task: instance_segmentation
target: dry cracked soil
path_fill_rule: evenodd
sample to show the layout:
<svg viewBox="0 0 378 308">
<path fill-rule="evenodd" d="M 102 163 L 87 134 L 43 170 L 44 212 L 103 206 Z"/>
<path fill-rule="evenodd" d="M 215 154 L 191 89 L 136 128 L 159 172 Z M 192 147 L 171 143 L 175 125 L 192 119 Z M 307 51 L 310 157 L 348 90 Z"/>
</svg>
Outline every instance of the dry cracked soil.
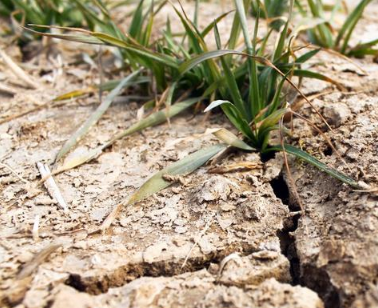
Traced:
<svg viewBox="0 0 378 308">
<path fill-rule="evenodd" d="M 2 62 L 0 78 L 19 91 L 13 95 L 0 94 L 0 112 L 2 119 L 35 107 L 39 109 L 12 120 L 0 123 L 0 298 L 2 307 L 34 308 L 41 307 L 108 307 L 216 307 L 359 308 L 378 307 L 378 199 L 375 192 L 356 191 L 301 161 L 289 158 L 293 186 L 280 154 L 262 158 L 256 153 L 230 152 L 214 166 L 206 165 L 193 173 L 182 177 L 170 187 L 132 206 L 124 207 L 107 232 L 100 234 L 91 234 L 103 221 L 115 205 L 125 200 L 155 172 L 205 146 L 219 142 L 207 130 L 223 126 L 232 129 L 220 113 L 210 116 L 186 114 L 174 118 L 168 123 L 151 128 L 118 141 L 95 160 L 54 177 L 69 208 L 64 212 L 43 186 L 34 186 L 40 178 L 37 162 L 52 163 L 62 144 L 93 111 L 99 98 L 93 96 L 43 106 L 57 95 L 98 82 L 98 71 L 89 64 L 74 64 L 76 53 L 91 52 L 77 44 L 58 44 L 48 59 L 44 52 L 21 66 L 42 84 L 38 90 L 25 89 Z M 316 60 L 318 70 L 330 74 L 346 88 L 342 92 L 323 82 L 305 82 L 302 89 L 333 128 L 323 133 L 334 143 L 338 155 L 327 143 L 322 135 L 306 122 L 294 119 L 291 141 L 333 167 L 374 187 L 378 186 L 378 65 L 370 58 L 352 60 L 360 66 L 322 51 Z M 140 105 L 128 96 L 119 98 L 67 159 L 77 156 L 107 141 L 115 133 L 135 122 Z M 378 3 L 374 0 L 356 34 L 377 30 Z M 309 106 L 304 105 L 300 112 L 314 123 L 323 125 Z M 15 47 L 7 47 L 6 51 L 16 59 L 20 59 L 20 51 Z M 235 170 L 229 167 L 246 163 L 253 167 Z M 302 213 L 298 201 L 298 194 L 304 208 Z"/>
</svg>

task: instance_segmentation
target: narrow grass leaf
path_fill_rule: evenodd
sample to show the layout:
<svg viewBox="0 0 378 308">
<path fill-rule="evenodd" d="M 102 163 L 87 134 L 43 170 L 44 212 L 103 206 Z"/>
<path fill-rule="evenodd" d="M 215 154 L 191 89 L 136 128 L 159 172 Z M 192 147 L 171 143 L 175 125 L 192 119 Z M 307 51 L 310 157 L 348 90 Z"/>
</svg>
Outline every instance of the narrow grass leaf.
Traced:
<svg viewBox="0 0 378 308">
<path fill-rule="evenodd" d="M 91 32 L 91 35 L 100 40 L 110 45 L 123 48 L 127 50 L 135 52 L 141 56 L 146 57 L 150 60 L 155 61 L 174 68 L 178 67 L 177 63 L 175 59 L 167 55 L 155 52 L 140 45 L 131 44 L 119 39 L 109 35 L 103 33 L 97 32 Z"/>
<path fill-rule="evenodd" d="M 134 38 L 137 38 L 138 34 L 142 32 L 141 31 L 143 23 L 143 8 L 144 0 L 141 0 L 138 5 L 136 9 L 133 14 L 133 18 L 130 25 L 129 30 L 129 35 Z"/>
<path fill-rule="evenodd" d="M 318 168 L 322 171 L 343 182 L 355 188 L 361 188 L 358 182 L 333 168 L 332 168 L 321 162 L 314 157 L 307 153 L 291 145 L 285 144 L 283 149 L 282 145 L 277 145 L 273 146 L 268 150 L 280 151 L 284 151 L 297 157 L 305 161 Z"/>
<path fill-rule="evenodd" d="M 232 103 L 228 101 L 224 100 L 217 100 L 212 102 L 205 108 L 204 112 L 207 112 L 219 106 L 224 104 L 228 104 L 232 105 Z"/>
<path fill-rule="evenodd" d="M 345 54 L 349 41 L 354 29 L 361 17 L 364 10 L 366 6 L 372 0 L 362 0 L 356 7 L 348 16 L 339 32 L 335 42 L 335 48 L 336 46 L 337 48 L 343 39 L 343 43 L 341 48 L 340 51 L 342 54 Z"/>
<path fill-rule="evenodd" d="M 372 48 L 376 45 L 378 45 L 378 39 L 377 39 L 364 43 L 358 44 L 358 45 L 350 49 L 347 53 L 348 56 L 362 57 L 366 55 L 378 55 L 378 49 L 376 49 Z"/>
<path fill-rule="evenodd" d="M 258 75 L 256 62 L 252 60 L 256 53 L 255 46 L 256 48 L 258 26 L 259 18 L 259 12 L 256 19 L 254 32 L 254 36 L 252 42 L 249 34 L 248 25 L 246 15 L 246 8 L 248 11 L 248 6 L 249 2 L 244 3 L 243 0 L 234 0 L 235 3 L 238 16 L 239 16 L 240 24 L 243 34 L 245 43 L 247 48 L 247 52 L 250 57 L 247 59 L 249 75 L 249 91 L 248 96 L 250 111 L 252 118 L 260 111 L 261 107 L 260 101 L 259 86 Z"/>
<path fill-rule="evenodd" d="M 241 132 L 248 138 L 253 142 L 257 141 L 250 127 L 248 122 L 246 121 L 245 117 L 231 102 L 224 100 L 216 100 L 218 101 L 214 101 L 205 109 L 205 113 L 216 107 L 220 106 L 232 124 Z"/>
<path fill-rule="evenodd" d="M 318 53 L 321 49 L 322 48 L 318 48 L 313 50 L 312 50 L 308 52 L 307 52 L 299 57 L 294 61 L 297 63 L 303 63 L 308 61 L 309 60 Z"/>
<path fill-rule="evenodd" d="M 219 16 L 212 22 L 201 32 L 201 36 L 204 37 L 212 30 L 215 24 L 217 24 L 232 12 L 234 12 L 234 10 L 233 10 L 226 12 Z"/>
<path fill-rule="evenodd" d="M 227 63 L 225 58 L 221 57 L 220 59 L 226 81 L 227 87 L 229 89 L 227 89 L 230 93 L 233 101 L 236 107 L 243 113 L 247 115 L 246 112 L 244 103 L 241 95 L 234 75 L 231 69 Z M 214 32 L 217 44 L 217 48 L 221 50 L 221 41 L 217 25 L 216 23 L 214 27 Z M 250 120 L 249 116 L 247 120 Z"/>
<path fill-rule="evenodd" d="M 185 175 L 190 173 L 194 171 L 200 167 L 222 150 L 226 148 L 226 144 L 219 144 L 200 150 L 176 162 L 160 171 L 153 176 L 148 180 L 139 188 L 137 192 L 132 195 L 126 204 L 131 204 L 140 201 L 165 188 L 169 186 L 174 183 L 172 181 L 168 181 L 164 179 L 167 175 L 170 176 L 176 176 Z"/>
<path fill-rule="evenodd" d="M 72 148 L 89 130 L 100 118 L 104 114 L 111 104 L 114 99 L 121 91 L 124 87 L 131 84 L 133 80 L 140 72 L 140 70 L 138 70 L 128 76 L 122 81 L 121 81 L 119 85 L 108 94 L 104 101 L 100 104 L 96 110 L 79 128 L 66 142 L 62 148 L 59 152 L 56 158 L 56 161 L 59 161 L 63 156 L 69 152 Z"/>
<path fill-rule="evenodd" d="M 316 79 L 328 82 L 333 84 L 337 86 L 337 88 L 341 90 L 345 90 L 345 87 L 335 80 L 331 78 L 320 73 L 308 70 L 300 69 L 296 69 L 294 70 L 293 71 L 293 75 L 299 77 L 303 77 L 307 78 Z"/>
<path fill-rule="evenodd" d="M 77 42 L 88 44 L 103 45 L 104 45 L 104 42 L 94 37 L 92 37 L 87 35 L 83 35 L 63 34 L 55 34 L 42 32 L 31 29 L 30 28 L 22 27 L 23 29 L 38 35 L 46 36 L 59 39 Z M 32 26 L 39 27 L 40 27 L 40 25 L 34 25 Z"/>
<path fill-rule="evenodd" d="M 237 51 L 235 50 L 225 49 L 223 50 L 217 50 L 213 51 L 205 52 L 199 55 L 197 55 L 188 60 L 187 60 L 180 64 L 179 69 L 180 73 L 183 74 L 187 72 L 196 66 L 204 61 L 211 59 L 228 55 L 237 55 L 249 57 L 256 61 L 265 65 L 266 65 L 270 66 L 271 64 L 269 61 L 262 57 L 255 56 L 251 56 L 246 53 Z"/>
</svg>

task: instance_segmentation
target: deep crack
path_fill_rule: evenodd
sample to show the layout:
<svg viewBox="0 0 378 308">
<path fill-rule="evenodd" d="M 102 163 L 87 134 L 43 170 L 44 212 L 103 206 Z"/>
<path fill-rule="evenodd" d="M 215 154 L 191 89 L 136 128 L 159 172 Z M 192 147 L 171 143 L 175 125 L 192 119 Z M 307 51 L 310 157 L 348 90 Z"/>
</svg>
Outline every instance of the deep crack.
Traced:
<svg viewBox="0 0 378 308">
<path fill-rule="evenodd" d="M 283 204 L 287 205 L 291 213 L 291 214 L 284 222 L 284 228 L 276 233 L 280 241 L 281 250 L 282 254 L 286 256 L 290 263 L 290 272 L 292 279 L 292 284 L 296 285 L 300 284 L 300 265 L 296 250 L 295 239 L 294 235 L 292 233 L 297 229 L 298 225 L 298 221 L 300 217 L 300 213 L 298 211 L 298 206 L 290 202 L 290 192 L 282 173 L 282 171 L 277 178 L 273 179 L 270 183 L 275 194 L 281 200 Z"/>
<path fill-rule="evenodd" d="M 298 204 L 293 201 L 292 195 L 282 172 L 281 172 L 279 176 L 271 181 L 271 185 L 276 197 L 282 200 L 283 204 L 287 205 L 291 213 L 291 215 L 285 220 L 283 229 L 277 232 L 277 236 L 279 237 L 282 254 L 286 256 L 290 263 L 290 272 L 293 285 L 300 285 L 308 288 L 317 293 L 323 301 L 326 308 L 338 308 L 341 306 L 339 293 L 332 284 L 329 276 L 325 269 L 322 269 L 310 264 L 302 264 L 298 256 L 296 246 L 296 239 L 294 233 L 297 230 L 300 217 L 301 217 Z"/>
</svg>

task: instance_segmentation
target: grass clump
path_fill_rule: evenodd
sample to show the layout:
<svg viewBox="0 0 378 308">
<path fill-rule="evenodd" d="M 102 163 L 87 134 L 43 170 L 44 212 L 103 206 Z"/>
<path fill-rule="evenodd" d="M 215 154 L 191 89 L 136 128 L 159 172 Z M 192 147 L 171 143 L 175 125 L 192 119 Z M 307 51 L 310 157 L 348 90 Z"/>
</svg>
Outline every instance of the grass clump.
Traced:
<svg viewBox="0 0 378 308">
<path fill-rule="evenodd" d="M 53 0 L 40 0 L 36 1 L 30 0 L 2 0 L 0 3 L 0 15 L 11 20 L 16 34 L 18 31 L 18 25 L 30 24 L 53 25 L 76 27 L 83 27 L 83 16 L 73 3 L 69 1 Z M 23 32 L 21 36 L 21 40 L 32 40 L 35 38 L 29 33 Z"/>
<path fill-rule="evenodd" d="M 350 12 L 339 30 L 335 30 L 333 23 L 334 16 L 341 6 L 341 1 L 336 1 L 336 3 L 331 9 L 330 17 L 326 18 L 325 6 L 321 0 L 306 0 L 307 8 L 301 4 L 301 1 L 296 1 L 296 5 L 302 17 L 306 18 L 310 15 L 315 20 L 317 20 L 316 26 L 308 30 L 308 36 L 310 41 L 315 44 L 327 48 L 329 48 L 348 56 L 357 56 L 361 57 L 369 54 L 378 55 L 378 50 L 373 47 L 378 44 L 378 39 L 363 43 L 360 43 L 355 46 L 350 46 L 350 40 L 356 26 L 360 20 L 366 7 L 372 0 L 361 0 L 355 8 Z"/>
<path fill-rule="evenodd" d="M 20 36 L 21 41 L 31 41 L 38 37 L 33 35 L 29 32 L 25 32 L 19 33 L 19 26 L 34 24 L 48 26 L 58 26 L 65 27 L 86 28 L 92 30 L 106 31 L 110 33 L 115 34 L 114 30 L 115 26 L 111 19 L 107 8 L 111 3 L 106 3 L 101 0 L 11 0 L 2 0 L 0 3 L 0 16 L 7 18 L 11 21 L 12 30 Z M 40 30 L 48 32 L 51 28 L 45 27 Z M 118 3 L 118 6 L 125 4 L 124 2 Z"/>
<path fill-rule="evenodd" d="M 253 34 L 250 35 L 246 13 L 250 8 L 250 1 L 235 0 L 235 12 L 231 32 L 223 42 L 217 24 L 230 13 L 222 14 L 201 31 L 197 26 L 198 9 L 192 21 L 183 9 L 172 6 L 184 30 L 183 34 L 172 32 L 171 21 L 167 20 L 165 28 L 158 39 L 152 39 L 152 30 L 156 14 L 165 3 L 156 8 L 153 2 L 146 10 L 142 0 L 136 9 L 127 33 L 123 32 L 113 24 L 104 26 L 83 6 L 81 10 L 89 22 L 93 22 L 103 32 L 65 28 L 72 33 L 64 34 L 44 34 L 53 37 L 86 43 L 119 47 L 127 69 L 132 72 L 112 92 L 91 118 L 75 133 L 58 154 L 58 160 L 64 156 L 99 118 L 109 106 L 113 97 L 125 87 L 143 82 L 151 97 L 157 98 L 144 103 L 152 109 L 149 115 L 125 131 L 118 134 L 106 143 L 80 158 L 65 164 L 58 171 L 66 170 L 79 165 L 97 156 L 105 148 L 118 139 L 147 127 L 158 124 L 183 111 L 198 102 L 203 102 L 207 105 L 206 112 L 219 106 L 243 139 L 222 128 L 214 134 L 223 141 L 224 145 L 204 149 L 160 172 L 149 180 L 127 203 L 132 203 L 169 185 L 163 178 L 164 174 L 176 175 L 193 171 L 222 150 L 228 145 L 246 151 L 258 151 L 262 153 L 283 151 L 304 160 L 336 178 L 355 187 L 359 186 L 357 182 L 334 169 L 330 168 L 302 150 L 284 142 L 285 128 L 283 124 L 284 115 L 291 112 L 290 106 L 296 95 L 300 95 L 310 103 L 299 89 L 302 78 L 315 78 L 336 83 L 326 76 L 304 69 L 303 64 L 314 56 L 319 50 L 310 50 L 298 57 L 295 52 L 302 47 L 294 46 L 294 38 L 290 34 L 291 3 L 288 17 L 279 30 L 273 50 L 268 48 L 273 33 L 270 29 L 262 39 L 258 38 L 260 9 L 257 9 Z M 275 131 L 281 136 L 280 141 L 272 141 L 270 134 Z M 214 36 L 215 48 L 211 48 L 208 43 L 211 32 Z M 242 34 L 243 42 L 239 40 Z"/>
</svg>

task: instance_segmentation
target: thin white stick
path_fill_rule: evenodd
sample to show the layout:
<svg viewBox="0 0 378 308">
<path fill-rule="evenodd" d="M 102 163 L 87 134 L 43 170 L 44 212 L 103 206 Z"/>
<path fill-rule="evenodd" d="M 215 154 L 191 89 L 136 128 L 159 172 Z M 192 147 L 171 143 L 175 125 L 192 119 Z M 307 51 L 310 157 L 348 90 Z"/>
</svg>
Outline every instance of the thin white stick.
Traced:
<svg viewBox="0 0 378 308">
<path fill-rule="evenodd" d="M 54 179 L 51 175 L 51 172 L 48 166 L 39 162 L 38 161 L 37 166 L 41 174 L 42 179 L 43 178 L 48 177 L 44 184 L 47 190 L 51 197 L 53 197 L 58 203 L 58 204 L 65 212 L 68 211 L 68 207 L 56 183 Z"/>
<path fill-rule="evenodd" d="M 17 90 L 1 83 L 0 84 L 0 92 L 4 92 L 8 94 L 15 95 L 17 92 Z"/>
<path fill-rule="evenodd" d="M 40 216 L 37 214 L 35 217 L 33 226 L 32 233 L 34 241 L 38 241 L 39 237 L 39 228 Z"/>
<path fill-rule="evenodd" d="M 21 181 L 26 184 L 27 184 L 31 183 L 29 181 L 25 179 L 21 176 L 13 169 L 8 165 L 4 163 L 1 163 L 0 161 L 0 166 L 1 166 L 8 169 L 9 170 Z"/>
</svg>

